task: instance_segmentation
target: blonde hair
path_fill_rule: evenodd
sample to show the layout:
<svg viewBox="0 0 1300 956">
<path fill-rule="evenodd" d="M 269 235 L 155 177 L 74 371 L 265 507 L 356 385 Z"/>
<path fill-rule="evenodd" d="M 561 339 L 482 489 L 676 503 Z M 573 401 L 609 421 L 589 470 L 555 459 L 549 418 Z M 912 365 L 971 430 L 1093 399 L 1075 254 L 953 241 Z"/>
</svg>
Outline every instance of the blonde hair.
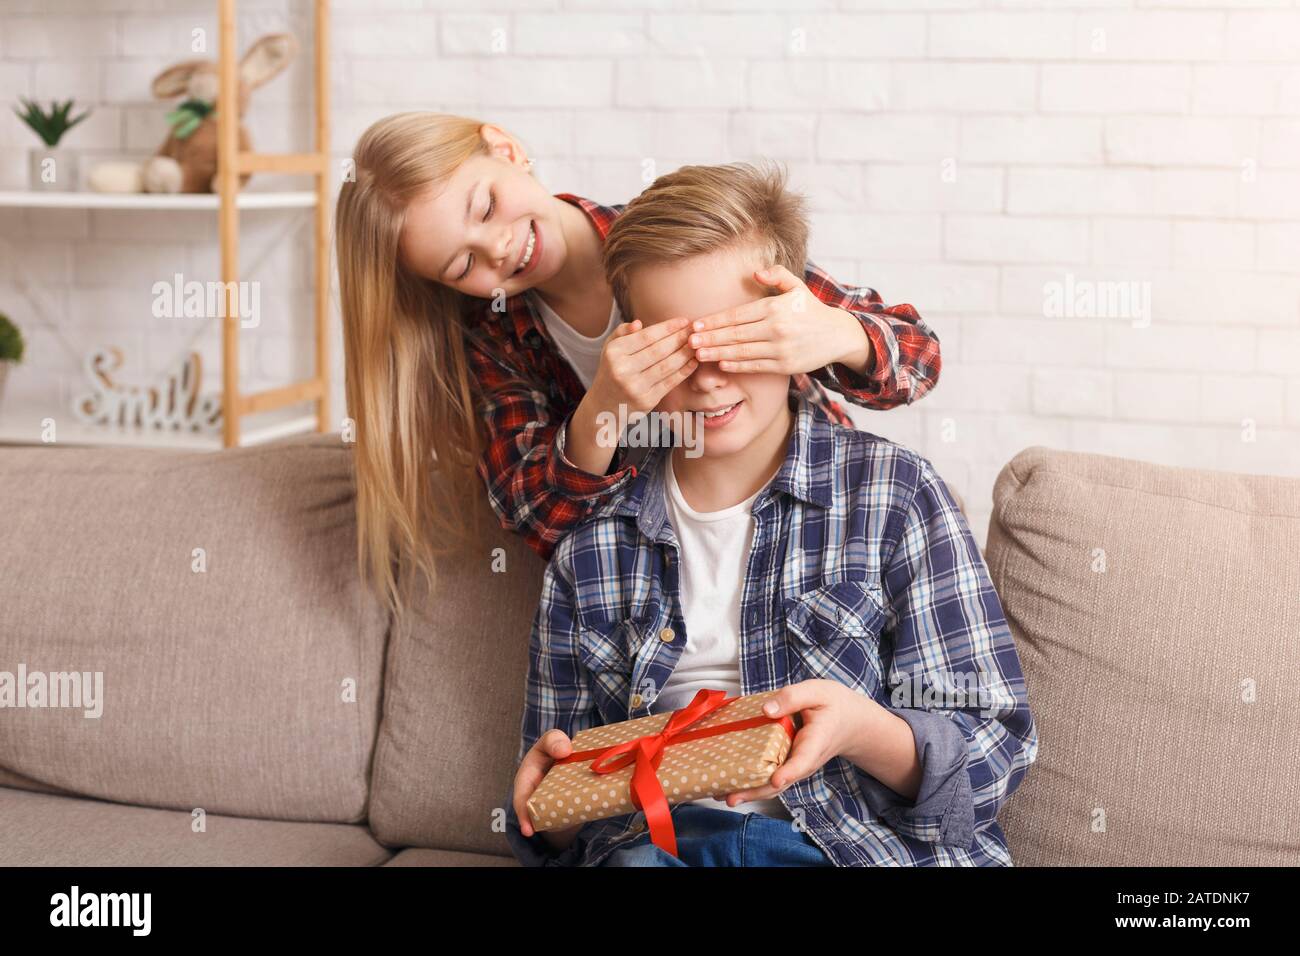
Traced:
<svg viewBox="0 0 1300 956">
<path fill-rule="evenodd" d="M 482 447 L 472 377 L 467 364 L 462 336 L 467 308 L 476 300 L 406 270 L 399 261 L 399 241 L 408 204 L 431 186 L 444 182 L 468 158 L 487 151 L 477 120 L 428 112 L 405 112 L 376 121 L 361 136 L 353 153 L 354 175 L 340 187 L 335 220 L 340 300 L 343 328 L 347 406 L 356 426 L 355 462 L 358 560 L 361 574 L 391 610 L 401 613 L 410 594 L 408 569 L 422 571 L 432 586 L 435 557 L 468 541 L 466 497 L 477 492 L 474 469 Z"/>
<path fill-rule="evenodd" d="M 804 274 L 809 229 L 803 196 L 787 191 L 785 172 L 777 166 L 735 163 L 709 166 L 685 166 L 661 177 L 629 203 L 607 234 L 603 254 L 606 279 L 625 318 L 634 319 L 628 298 L 630 278 L 636 267 L 673 262 L 726 249 L 751 246 L 758 252 L 762 267 L 781 265 L 798 277 Z"/>
</svg>

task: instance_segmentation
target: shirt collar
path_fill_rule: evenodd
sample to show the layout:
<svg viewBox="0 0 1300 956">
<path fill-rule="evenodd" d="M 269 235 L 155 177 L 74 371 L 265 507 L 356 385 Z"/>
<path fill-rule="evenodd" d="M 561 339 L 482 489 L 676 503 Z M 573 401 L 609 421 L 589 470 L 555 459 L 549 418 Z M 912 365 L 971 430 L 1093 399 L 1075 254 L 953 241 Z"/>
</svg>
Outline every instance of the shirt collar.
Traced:
<svg viewBox="0 0 1300 956">
<path fill-rule="evenodd" d="M 619 214 L 620 208 L 616 207 L 608 207 L 582 197 L 567 193 L 554 194 L 559 199 L 579 208 L 588 218 L 603 242 L 607 237 L 613 223 Z"/>
<path fill-rule="evenodd" d="M 795 423 L 788 445 L 785 459 L 765 491 L 755 500 L 754 509 L 759 510 L 776 490 L 810 504 L 827 508 L 833 503 L 835 471 L 833 467 L 834 445 L 833 429 L 837 427 L 820 407 L 805 398 L 797 398 L 795 408 Z M 615 499 L 607 512 L 635 518 L 639 529 L 649 540 L 659 541 L 667 523 L 665 498 L 667 471 L 665 465 L 672 448 L 659 448 L 646 456 L 638 473 L 624 494 Z"/>
</svg>

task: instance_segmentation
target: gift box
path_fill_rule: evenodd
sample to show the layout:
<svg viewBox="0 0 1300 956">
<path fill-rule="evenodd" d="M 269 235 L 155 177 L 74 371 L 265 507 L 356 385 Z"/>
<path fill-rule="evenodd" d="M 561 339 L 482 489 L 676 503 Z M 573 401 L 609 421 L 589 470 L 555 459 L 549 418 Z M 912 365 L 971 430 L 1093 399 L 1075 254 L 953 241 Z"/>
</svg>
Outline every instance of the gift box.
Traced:
<svg viewBox="0 0 1300 956">
<path fill-rule="evenodd" d="M 722 798 L 731 793 L 766 784 L 788 755 L 796 729 L 789 717 L 772 718 L 762 713 L 762 706 L 776 691 L 729 699 L 722 690 L 701 690 L 690 704 L 680 710 L 592 728 L 580 732 L 572 739 L 573 754 L 554 763 L 526 805 L 534 827 L 537 831 L 559 829 L 644 809 L 653 842 L 676 856 L 669 807 L 703 797 Z"/>
</svg>

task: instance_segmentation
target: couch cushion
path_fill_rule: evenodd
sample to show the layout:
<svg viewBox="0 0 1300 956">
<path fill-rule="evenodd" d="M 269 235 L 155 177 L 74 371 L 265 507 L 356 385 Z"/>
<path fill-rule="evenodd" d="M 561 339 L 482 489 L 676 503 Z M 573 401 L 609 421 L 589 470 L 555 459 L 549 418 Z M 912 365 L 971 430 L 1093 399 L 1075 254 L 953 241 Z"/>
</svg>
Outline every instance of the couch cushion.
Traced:
<svg viewBox="0 0 1300 956">
<path fill-rule="evenodd" d="M 191 812 L 148 808 L 0 788 L 0 820 L 4 820 L 4 839 L 0 841 L 0 866 L 365 866 L 382 864 L 392 853 L 378 844 L 363 825 L 300 823 L 206 815 L 203 832 L 195 832 Z"/>
<path fill-rule="evenodd" d="M 1042 746 L 1036 763 L 1000 816 L 1017 865 L 1296 865 L 1300 860 L 1300 722 L 1293 691 L 1300 645 L 1300 480 L 1179 469 L 1108 457 L 1031 448 L 1014 457 L 996 481 L 987 560 L 1017 642 Z"/>
<path fill-rule="evenodd" d="M 463 506 L 480 527 L 479 544 L 467 552 L 440 560 L 433 593 L 422 587 L 405 620 L 394 625 L 387 660 L 383 716 L 375 753 L 370 821 L 373 832 L 388 845 L 428 847 L 509 855 L 502 828 L 501 811 L 516 765 L 531 626 L 539 598 L 544 563 L 517 535 L 501 530 L 482 494 Z"/>
<path fill-rule="evenodd" d="M 208 453 L 113 449 L 15 448 L 0 453 L 0 481 L 6 504 L 4 547 L 0 551 L 0 672 L 100 672 L 103 676 L 103 714 L 88 720 L 79 709 L 0 709 L 0 764 L 6 784 L 57 790 L 132 804 L 289 820 L 356 822 L 365 820 L 369 766 L 378 719 L 387 616 L 361 587 L 357 573 L 351 450 L 335 436 L 306 436 L 273 445 Z M 202 549 L 207 571 L 195 573 L 195 549 Z M 345 699 L 344 682 L 355 682 L 356 692 Z"/>
</svg>

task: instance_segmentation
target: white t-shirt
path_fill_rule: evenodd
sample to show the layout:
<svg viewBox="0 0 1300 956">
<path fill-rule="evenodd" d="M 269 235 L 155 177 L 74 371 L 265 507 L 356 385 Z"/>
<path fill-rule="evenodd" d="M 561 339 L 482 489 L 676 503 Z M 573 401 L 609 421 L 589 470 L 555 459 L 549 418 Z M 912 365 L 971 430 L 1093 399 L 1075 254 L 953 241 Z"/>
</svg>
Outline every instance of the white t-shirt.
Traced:
<svg viewBox="0 0 1300 956">
<path fill-rule="evenodd" d="M 665 497 L 668 515 L 680 544 L 680 589 L 687 639 L 677 665 L 650 708 L 655 713 L 686 707 L 701 688 L 722 689 L 730 696 L 741 695 L 740 660 L 742 592 L 756 525 L 750 510 L 761 489 L 746 500 L 719 511 L 697 512 L 686 502 L 675 477 L 671 452 L 666 461 Z M 744 803 L 732 808 L 721 800 L 705 798 L 694 801 L 700 805 L 790 819 L 790 815 L 777 797 Z"/>
<path fill-rule="evenodd" d="M 612 306 L 609 321 L 605 330 L 596 337 L 590 338 L 578 332 L 558 315 L 538 294 L 534 299 L 544 324 L 563 356 L 567 359 L 585 388 L 590 388 L 598 367 L 604 343 L 623 320 L 616 301 Z"/>
</svg>

